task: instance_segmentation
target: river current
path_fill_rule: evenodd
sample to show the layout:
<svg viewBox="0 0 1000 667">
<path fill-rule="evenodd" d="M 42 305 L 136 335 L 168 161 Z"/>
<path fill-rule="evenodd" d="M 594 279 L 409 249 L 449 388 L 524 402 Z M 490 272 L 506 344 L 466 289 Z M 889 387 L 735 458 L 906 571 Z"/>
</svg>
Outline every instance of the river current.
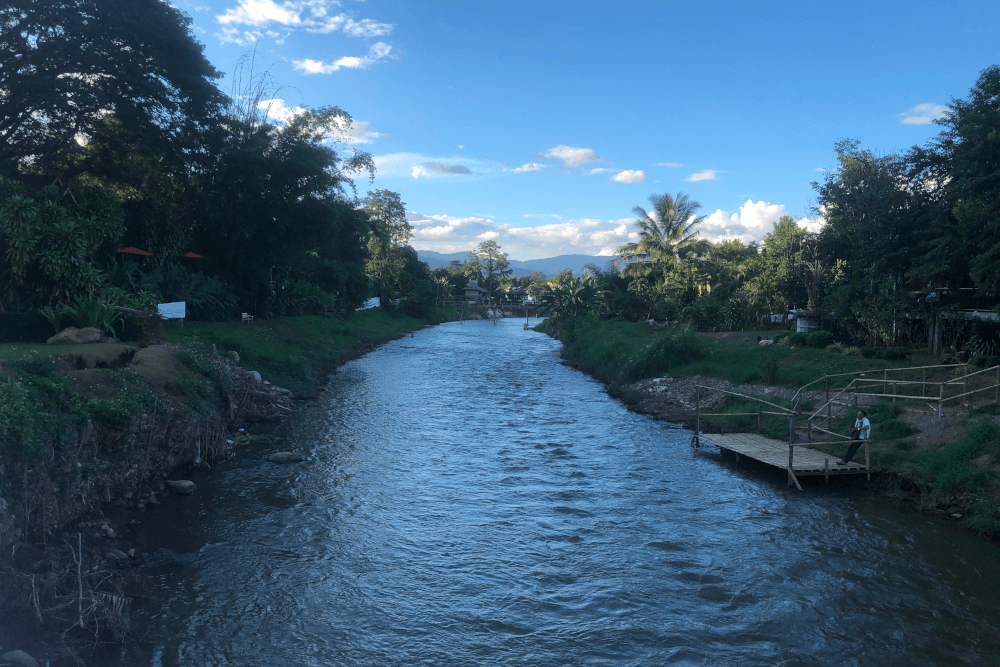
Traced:
<svg viewBox="0 0 1000 667">
<path fill-rule="evenodd" d="M 934 519 L 897 512 L 850 487 L 809 479 L 804 493 L 788 489 L 783 473 L 689 446 L 691 431 L 628 412 L 592 379 L 559 363 L 559 343 L 513 320 L 452 323 L 419 331 L 345 365 L 332 377 L 322 398 L 287 422 L 277 443 L 248 450 L 199 481 L 198 495 L 169 501 L 142 519 L 136 539 L 157 566 L 145 633 L 105 665 L 247 665 L 308 666 L 335 665 L 1000 665 L 999 559 L 997 549 Z M 264 452 L 292 448 L 310 454 L 305 464 L 283 466 L 261 463 Z"/>
</svg>

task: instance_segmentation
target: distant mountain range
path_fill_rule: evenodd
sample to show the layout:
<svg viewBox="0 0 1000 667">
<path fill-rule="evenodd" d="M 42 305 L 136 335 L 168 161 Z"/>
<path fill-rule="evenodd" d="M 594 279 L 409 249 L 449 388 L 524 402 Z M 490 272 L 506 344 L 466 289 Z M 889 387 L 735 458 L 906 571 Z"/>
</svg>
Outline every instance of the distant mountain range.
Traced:
<svg viewBox="0 0 1000 667">
<path fill-rule="evenodd" d="M 522 261 L 518 260 L 509 260 L 514 276 L 522 277 L 534 271 L 540 272 L 551 278 L 561 271 L 568 268 L 578 277 L 581 275 L 584 265 L 590 263 L 603 268 L 606 263 L 612 259 L 609 257 L 571 254 L 547 258 Z M 449 263 L 454 260 L 465 263 L 467 253 L 463 252 L 446 254 L 424 250 L 418 250 L 418 256 L 421 261 L 427 262 L 430 268 L 447 267 Z"/>
</svg>

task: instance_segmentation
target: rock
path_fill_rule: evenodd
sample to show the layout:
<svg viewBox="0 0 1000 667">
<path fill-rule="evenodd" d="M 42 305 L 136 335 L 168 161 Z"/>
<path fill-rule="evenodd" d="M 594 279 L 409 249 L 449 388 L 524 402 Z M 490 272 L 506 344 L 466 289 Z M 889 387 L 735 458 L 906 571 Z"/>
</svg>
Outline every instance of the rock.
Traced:
<svg viewBox="0 0 1000 667">
<path fill-rule="evenodd" d="M 107 344 L 101 343 L 92 346 L 76 354 L 66 356 L 71 363 L 75 362 L 75 366 L 79 370 L 100 368 L 115 369 L 123 368 L 129 364 L 138 351 L 138 348 L 119 344 Z"/>
<path fill-rule="evenodd" d="M 128 560 L 128 556 L 123 552 L 117 549 L 115 549 L 108 552 L 107 557 L 110 560 L 114 560 L 123 562 Z"/>
<path fill-rule="evenodd" d="M 166 483 L 171 489 L 175 493 L 179 495 L 188 495 L 194 493 L 197 489 L 196 485 L 192 482 L 188 480 L 167 480 Z"/>
<path fill-rule="evenodd" d="M 87 344 L 101 342 L 101 333 L 99 329 L 91 327 L 80 329 L 73 327 L 68 327 L 47 340 L 47 344 L 52 345 Z"/>
<path fill-rule="evenodd" d="M 38 661 L 24 651 L 16 650 L 3 654 L 0 658 L 9 662 L 26 667 L 38 667 L 39 665 Z"/>
<path fill-rule="evenodd" d="M 305 458 L 302 454 L 291 452 L 278 452 L 268 455 L 266 459 L 270 462 L 279 464 L 294 463 L 302 462 Z"/>
<path fill-rule="evenodd" d="M 235 363 L 239 363 L 240 359 L 238 352 L 232 350 L 227 353 L 227 357 Z"/>
<path fill-rule="evenodd" d="M 122 342 L 118 338 L 110 336 L 105 336 L 100 339 L 101 344 L 119 344 Z"/>
<path fill-rule="evenodd" d="M 146 508 L 146 503 L 143 501 L 139 501 L 137 504 L 137 509 L 141 511 L 145 511 L 147 507 Z"/>
<path fill-rule="evenodd" d="M 977 465 L 983 466 L 989 465 L 992 459 L 991 455 L 987 453 L 976 458 L 971 461 Z"/>
<path fill-rule="evenodd" d="M 261 375 L 256 371 L 250 371 L 250 374 L 257 383 L 261 382 Z"/>
<path fill-rule="evenodd" d="M 154 506 L 159 504 L 159 502 L 155 495 L 151 492 L 146 500 L 146 503 Z"/>
<path fill-rule="evenodd" d="M 773 339 L 761 339 L 758 344 L 761 346 L 771 345 L 775 343 Z"/>
<path fill-rule="evenodd" d="M 179 363 L 174 354 L 172 349 L 165 345 L 147 346 L 135 354 L 128 368 L 140 376 L 155 388 L 161 388 L 179 391 L 184 391 L 177 382 L 177 373 L 176 368 Z"/>
<path fill-rule="evenodd" d="M 105 533 L 108 538 L 114 538 L 116 535 L 114 530 L 109 526 L 104 528 Z"/>
</svg>

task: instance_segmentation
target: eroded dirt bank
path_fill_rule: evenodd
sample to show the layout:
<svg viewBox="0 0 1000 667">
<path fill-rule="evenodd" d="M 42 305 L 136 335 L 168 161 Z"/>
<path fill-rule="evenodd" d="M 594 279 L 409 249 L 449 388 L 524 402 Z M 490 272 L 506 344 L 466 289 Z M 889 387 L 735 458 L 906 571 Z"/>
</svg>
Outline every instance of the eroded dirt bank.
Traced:
<svg viewBox="0 0 1000 667">
<path fill-rule="evenodd" d="M 191 487 L 170 483 L 184 478 L 189 470 L 224 459 L 246 438 L 240 432 L 246 425 L 282 417 L 295 411 L 291 392 L 261 380 L 259 373 L 240 366 L 238 354 L 198 353 L 171 345 L 133 346 L 96 344 L 77 354 L 0 366 L 2 422 L 0 426 L 0 633 L 4 656 L 10 649 L 31 648 L 36 659 L 73 660 L 90 646 L 123 638 L 130 632 L 128 609 L 134 596 L 142 593 L 142 581 L 132 573 L 142 559 L 121 538 L 120 511 L 155 507 L 170 493 L 191 492 Z"/>
</svg>

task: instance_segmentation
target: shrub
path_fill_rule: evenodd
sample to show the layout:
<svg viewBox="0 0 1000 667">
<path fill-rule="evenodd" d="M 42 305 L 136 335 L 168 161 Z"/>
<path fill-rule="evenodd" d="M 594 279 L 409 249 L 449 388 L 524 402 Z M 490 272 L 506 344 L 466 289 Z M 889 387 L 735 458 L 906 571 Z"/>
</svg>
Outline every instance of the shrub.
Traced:
<svg viewBox="0 0 1000 667">
<path fill-rule="evenodd" d="M 806 335 L 806 346 L 817 348 L 823 348 L 833 343 L 833 334 L 827 331 L 817 331 Z"/>
<path fill-rule="evenodd" d="M 113 336 L 117 335 L 116 327 L 123 317 L 123 313 L 117 309 L 117 303 L 103 300 L 92 294 L 85 296 L 77 296 L 72 303 L 60 307 L 61 312 L 70 318 L 79 327 L 84 328 L 91 327 L 99 329 L 103 333 L 109 333 Z"/>
</svg>

